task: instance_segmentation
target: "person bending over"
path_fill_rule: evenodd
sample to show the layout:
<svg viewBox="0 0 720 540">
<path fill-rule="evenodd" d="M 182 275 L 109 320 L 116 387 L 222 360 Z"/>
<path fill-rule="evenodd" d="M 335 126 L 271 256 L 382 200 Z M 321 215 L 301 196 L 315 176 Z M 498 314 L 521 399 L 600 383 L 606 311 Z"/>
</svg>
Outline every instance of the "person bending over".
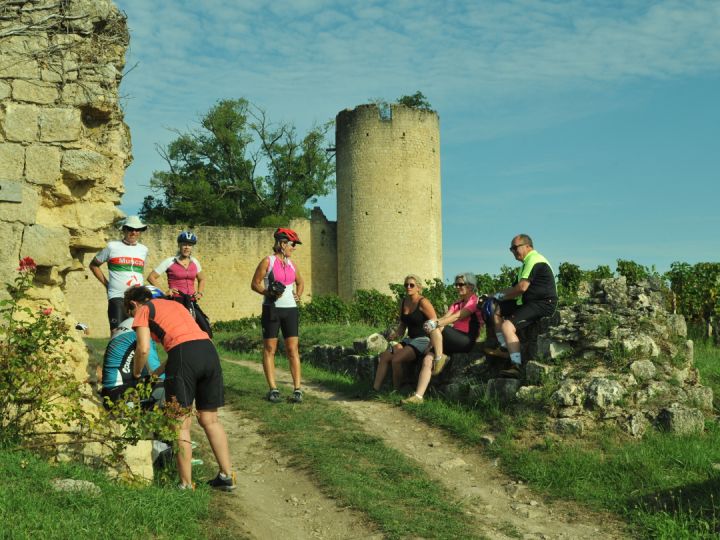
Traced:
<svg viewBox="0 0 720 540">
<path fill-rule="evenodd" d="M 214 488 L 230 492 L 236 488 L 235 474 L 232 470 L 227 435 L 218 418 L 218 408 L 224 405 L 223 373 L 217 351 L 206 333 L 199 328 L 186 308 L 174 301 L 165 299 L 152 299 L 152 293 L 146 287 L 138 286 L 127 290 L 124 296 L 125 308 L 134 318 L 133 327 L 136 333 L 137 341 L 133 376 L 139 377 L 147 362 L 151 340 L 160 342 L 168 354 L 166 362 L 155 372 L 165 372 L 166 401 L 175 401 L 185 409 L 195 404 L 200 425 L 204 430 L 220 469 L 218 475 L 207 483 Z M 180 481 L 180 488 L 193 488 L 191 474 L 192 451 L 190 435 L 191 415 L 186 414 L 178 428 L 178 440 L 179 450 L 176 458 Z"/>
</svg>

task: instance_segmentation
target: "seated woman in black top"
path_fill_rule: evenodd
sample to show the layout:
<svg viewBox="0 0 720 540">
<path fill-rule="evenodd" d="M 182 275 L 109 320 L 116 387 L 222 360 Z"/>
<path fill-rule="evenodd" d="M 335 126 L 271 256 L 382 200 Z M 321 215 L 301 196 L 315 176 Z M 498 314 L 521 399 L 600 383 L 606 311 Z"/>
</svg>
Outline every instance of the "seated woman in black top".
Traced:
<svg viewBox="0 0 720 540">
<path fill-rule="evenodd" d="M 402 379 L 403 364 L 416 361 L 429 349 L 430 342 L 423 328 L 424 321 L 436 319 L 435 309 L 429 301 L 421 295 L 421 279 L 414 275 L 408 275 L 404 281 L 406 295 L 401 304 L 399 325 L 387 337 L 391 341 L 404 336 L 407 329 L 407 336 L 379 356 L 378 364 L 373 389 L 379 391 L 383 383 L 389 367 L 392 366 L 394 389 L 398 388 Z"/>
</svg>

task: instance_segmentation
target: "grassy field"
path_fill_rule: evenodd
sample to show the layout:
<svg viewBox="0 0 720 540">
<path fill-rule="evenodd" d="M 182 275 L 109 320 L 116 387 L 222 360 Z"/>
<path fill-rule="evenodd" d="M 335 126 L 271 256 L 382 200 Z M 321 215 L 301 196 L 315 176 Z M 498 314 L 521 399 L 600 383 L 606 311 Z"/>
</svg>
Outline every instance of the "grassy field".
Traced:
<svg viewBox="0 0 720 540">
<path fill-rule="evenodd" d="M 705 434 L 695 436 L 680 436 L 654 432 L 637 441 L 613 429 L 581 438 L 551 436 L 542 433 L 542 417 L 533 411 L 515 408 L 508 410 L 491 401 L 479 402 L 472 408 L 430 397 L 422 406 L 408 407 L 410 411 L 429 424 L 444 428 L 470 447 L 499 458 L 503 468 L 511 476 L 529 483 L 532 488 L 552 498 L 578 501 L 593 509 L 608 510 L 621 516 L 631 524 L 640 538 L 718 538 L 720 534 L 720 518 L 715 499 L 720 497 L 720 428 L 715 420 L 707 421 Z M 695 346 L 695 362 L 701 374 L 701 380 L 720 397 L 720 349 L 700 342 Z M 350 396 L 363 391 L 369 386 L 305 365 L 303 375 Z M 479 447 L 480 437 L 487 432 L 495 433 L 496 443 L 486 450 Z M 331 343 L 341 342 L 346 334 L 334 336 L 331 330 L 324 329 L 326 340 Z M 381 399 L 397 403 L 402 396 L 389 393 Z M 281 358 L 277 365 L 285 365 Z"/>
</svg>

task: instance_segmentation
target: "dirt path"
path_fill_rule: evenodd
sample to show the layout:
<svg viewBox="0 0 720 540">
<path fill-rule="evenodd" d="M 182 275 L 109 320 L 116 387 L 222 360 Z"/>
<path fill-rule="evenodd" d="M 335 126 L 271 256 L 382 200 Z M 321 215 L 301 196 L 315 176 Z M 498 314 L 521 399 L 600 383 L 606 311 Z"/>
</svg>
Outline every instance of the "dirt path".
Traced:
<svg viewBox="0 0 720 540">
<path fill-rule="evenodd" d="M 586 509 L 570 504 L 547 504 L 524 485 L 509 479 L 499 471 L 497 464 L 478 453 L 462 448 L 443 432 L 419 421 L 399 408 L 381 402 L 349 399 L 315 384 L 305 384 L 305 389 L 317 397 L 332 401 L 353 415 L 367 433 L 380 437 L 388 445 L 414 460 L 426 471 L 429 477 L 443 485 L 464 502 L 469 513 L 486 536 L 493 539 L 521 538 L 526 539 L 618 539 L 627 537 L 620 522 L 610 516 L 589 513 Z M 292 538 L 383 538 L 365 525 L 361 516 L 346 509 L 339 509 L 333 500 L 326 499 L 305 475 L 285 467 L 284 457 L 269 449 L 257 434 L 257 424 L 226 408 L 224 421 L 230 436 L 234 462 L 239 464 L 239 495 L 235 499 L 240 509 L 239 524 L 250 538 L 276 538 L 279 531 L 290 533 Z M 224 360 L 261 372 L 262 367 L 254 362 Z M 289 373 L 277 370 L 278 383 L 286 386 L 291 384 Z"/>
<path fill-rule="evenodd" d="M 228 406 L 220 409 L 220 417 L 228 435 L 233 465 L 237 473 L 238 489 L 231 494 L 218 494 L 216 500 L 224 514 L 233 521 L 233 538 L 248 538 L 260 540 L 294 539 L 335 540 L 356 539 L 379 540 L 384 537 L 368 524 L 364 515 L 350 509 L 338 507 L 336 502 L 322 494 L 315 484 L 302 472 L 287 467 L 287 458 L 281 453 L 272 449 L 258 433 L 260 424 Z M 194 439 L 205 441 L 201 431 L 195 434 Z M 203 444 L 206 453 L 211 455 L 208 445 Z"/>
</svg>

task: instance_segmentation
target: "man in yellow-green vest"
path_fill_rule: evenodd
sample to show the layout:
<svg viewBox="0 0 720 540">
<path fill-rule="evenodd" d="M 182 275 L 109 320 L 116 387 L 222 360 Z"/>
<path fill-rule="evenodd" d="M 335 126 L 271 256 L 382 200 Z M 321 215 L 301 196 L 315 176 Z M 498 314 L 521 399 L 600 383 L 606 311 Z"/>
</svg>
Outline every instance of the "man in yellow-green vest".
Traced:
<svg viewBox="0 0 720 540">
<path fill-rule="evenodd" d="M 522 364 L 520 342 L 517 335 L 518 330 L 543 317 L 553 315 L 557 305 L 557 293 L 555 279 L 552 269 L 547 259 L 534 249 L 532 239 L 527 234 L 519 234 L 512 239 L 510 250 L 516 259 L 523 264 L 518 270 L 514 286 L 492 295 L 500 302 L 500 311 L 495 313 L 495 322 L 496 336 L 502 350 L 506 349 L 511 362 L 510 368 L 502 371 L 501 376 L 518 378 Z"/>
</svg>

